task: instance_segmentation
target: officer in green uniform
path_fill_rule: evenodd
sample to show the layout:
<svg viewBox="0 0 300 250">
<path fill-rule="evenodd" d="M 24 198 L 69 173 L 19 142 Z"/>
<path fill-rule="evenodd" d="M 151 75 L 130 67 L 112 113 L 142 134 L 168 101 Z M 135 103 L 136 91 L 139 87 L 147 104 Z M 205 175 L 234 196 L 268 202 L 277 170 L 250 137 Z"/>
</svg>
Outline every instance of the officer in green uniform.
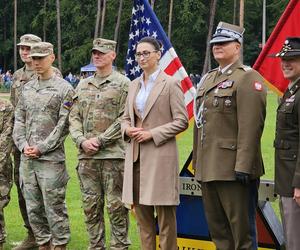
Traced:
<svg viewBox="0 0 300 250">
<path fill-rule="evenodd" d="M 69 178 L 65 164 L 64 141 L 68 133 L 68 118 L 72 102 L 72 98 L 75 93 L 71 85 L 54 73 L 52 66 L 55 56 L 53 52 L 53 45 L 46 42 L 41 42 L 33 45 L 30 52 L 36 72 L 38 76 L 24 85 L 17 106 L 15 113 L 15 121 L 13 133 L 13 140 L 21 153 L 20 176 L 20 186 L 25 198 L 29 221 L 33 231 L 35 238 L 40 250 L 65 250 L 70 238 L 70 234 L 69 223 L 65 201 L 66 186 Z"/>
<path fill-rule="evenodd" d="M 194 133 L 193 164 L 196 178 L 202 182 L 202 195 L 206 217 L 211 237 L 218 250 L 250 250 L 257 248 L 256 235 L 255 213 L 257 202 L 257 191 L 259 178 L 264 172 L 261 152 L 260 141 L 263 130 L 266 108 L 266 91 L 262 83 L 263 79 L 258 72 L 242 64 L 239 59 L 244 29 L 240 27 L 226 23 L 220 22 L 210 42 L 212 46 L 212 51 L 215 59 L 218 63 L 219 67 L 209 72 L 203 77 L 198 85 L 195 101 L 195 124 Z"/>
<path fill-rule="evenodd" d="M 286 243 L 286 249 L 291 250 L 300 250 L 300 244 L 299 230 L 300 220 L 300 143 L 300 123 L 299 125 L 300 117 L 300 37 L 289 37 L 285 41 L 281 50 L 276 56 L 281 58 L 281 67 L 284 77 L 290 81 L 277 110 L 276 128 L 276 132 L 274 144 L 275 150 L 275 192 L 280 195 L 280 208 Z"/>
<path fill-rule="evenodd" d="M 8 204 L 10 200 L 10 192 L 12 185 L 12 165 L 10 155 L 13 143 L 12 139 L 13 121 L 13 117 L 14 111 L 13 107 L 9 101 L 4 99 L 0 99 L 0 250 L 4 249 L 4 244 L 6 236 L 5 229 L 4 213 L 4 209 Z"/>
<path fill-rule="evenodd" d="M 70 133 L 79 150 L 78 158 L 79 162 L 77 170 L 81 188 L 84 212 L 86 217 L 86 224 L 90 240 L 90 244 L 89 249 L 106 249 L 105 240 L 104 203 L 106 205 L 111 227 L 110 250 L 123 250 L 128 249 L 130 242 L 128 238 L 128 229 L 129 225 L 128 210 L 121 201 L 123 181 L 125 152 L 124 147 L 124 143 L 121 137 L 121 131 L 120 122 L 123 114 L 128 91 L 129 79 L 111 68 L 116 55 L 115 50 L 117 42 L 110 40 L 98 38 L 93 41 L 92 58 L 97 71 L 93 77 L 82 80 L 76 89 L 76 94 L 74 98 L 74 103 L 70 115 Z"/>
</svg>

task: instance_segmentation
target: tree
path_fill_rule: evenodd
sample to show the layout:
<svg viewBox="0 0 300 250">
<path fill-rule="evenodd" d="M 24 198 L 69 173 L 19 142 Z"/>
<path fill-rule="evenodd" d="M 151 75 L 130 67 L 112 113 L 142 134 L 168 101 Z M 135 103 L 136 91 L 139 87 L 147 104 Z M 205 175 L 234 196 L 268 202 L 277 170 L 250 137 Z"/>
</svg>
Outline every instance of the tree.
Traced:
<svg viewBox="0 0 300 250">
<path fill-rule="evenodd" d="M 168 31 L 168 36 L 171 41 L 171 35 L 172 23 L 173 7 L 173 2 L 174 4 L 173 0 L 170 0 L 169 12 L 169 16 Z"/>
<path fill-rule="evenodd" d="M 120 0 L 118 13 L 117 20 L 115 28 L 114 37 L 114 41 L 118 42 L 118 38 L 120 26 L 121 15 L 122 13 L 123 0 Z"/>
<path fill-rule="evenodd" d="M 97 10 L 96 21 L 94 34 L 94 38 L 95 40 L 98 36 L 99 28 L 101 13 L 101 0 L 98 0 L 97 3 Z"/>
<path fill-rule="evenodd" d="M 106 7 L 106 0 L 103 0 L 102 16 L 101 19 L 100 35 L 101 38 L 103 36 L 103 32 L 105 23 L 105 19 Z"/>
<path fill-rule="evenodd" d="M 18 70 L 17 69 L 17 0 L 14 0 L 14 71 Z"/>
<path fill-rule="evenodd" d="M 205 58 L 203 67 L 202 74 L 203 75 L 209 70 L 211 66 L 210 63 L 210 40 L 212 36 L 213 27 L 214 23 L 215 14 L 216 12 L 217 0 L 212 0 L 211 3 L 210 7 L 209 24 L 208 33 L 206 43 L 206 47 Z"/>
<path fill-rule="evenodd" d="M 62 67 L 61 52 L 61 29 L 60 12 L 60 0 L 56 0 L 56 4 L 57 18 L 57 44 L 58 52 L 57 50 L 58 62 L 58 67 L 60 71 L 62 71 Z"/>
<path fill-rule="evenodd" d="M 154 9 L 155 0 L 151 0 L 151 8 Z"/>
</svg>

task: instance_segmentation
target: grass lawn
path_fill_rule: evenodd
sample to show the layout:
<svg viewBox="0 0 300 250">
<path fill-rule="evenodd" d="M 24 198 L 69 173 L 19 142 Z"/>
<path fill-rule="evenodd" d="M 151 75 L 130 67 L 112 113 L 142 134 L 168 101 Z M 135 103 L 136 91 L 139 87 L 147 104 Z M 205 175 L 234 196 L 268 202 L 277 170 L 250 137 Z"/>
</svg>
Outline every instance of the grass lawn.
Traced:
<svg viewBox="0 0 300 250">
<path fill-rule="evenodd" d="M 69 137 L 66 141 L 67 163 L 69 174 L 71 178 L 68 184 L 67 195 L 67 203 L 71 227 L 71 241 L 67 249 L 78 250 L 87 249 L 88 243 L 88 238 L 85 227 L 83 211 L 81 207 L 81 195 L 75 169 L 77 164 L 77 152 L 74 145 Z M 262 149 L 266 171 L 265 179 L 273 179 L 274 155 L 273 148 L 273 144 L 275 121 L 277 102 L 277 97 L 274 93 L 269 93 L 268 98 L 267 115 L 263 137 Z M 16 188 L 14 186 L 11 193 L 11 202 L 5 210 L 7 241 L 5 249 L 9 250 L 23 239 L 26 235 L 26 231 L 23 226 L 21 216 L 18 207 Z M 178 142 L 180 153 L 180 162 L 182 167 L 192 148 L 192 125 L 178 140 Z M 135 219 L 131 216 L 130 237 L 132 244 L 131 249 L 137 250 L 140 249 L 138 236 Z M 106 223 L 108 230 L 109 228 L 108 222 Z M 106 237 L 109 238 L 109 230 Z"/>
</svg>

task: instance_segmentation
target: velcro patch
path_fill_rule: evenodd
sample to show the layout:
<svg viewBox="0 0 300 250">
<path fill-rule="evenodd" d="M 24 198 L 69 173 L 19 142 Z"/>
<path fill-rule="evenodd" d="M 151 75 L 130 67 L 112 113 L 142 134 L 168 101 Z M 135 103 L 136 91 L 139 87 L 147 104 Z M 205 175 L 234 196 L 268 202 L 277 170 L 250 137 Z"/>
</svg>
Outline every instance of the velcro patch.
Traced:
<svg viewBox="0 0 300 250">
<path fill-rule="evenodd" d="M 64 102 L 63 106 L 67 109 L 70 110 L 73 104 L 73 102 L 69 101 L 65 101 L 67 102 Z"/>
</svg>

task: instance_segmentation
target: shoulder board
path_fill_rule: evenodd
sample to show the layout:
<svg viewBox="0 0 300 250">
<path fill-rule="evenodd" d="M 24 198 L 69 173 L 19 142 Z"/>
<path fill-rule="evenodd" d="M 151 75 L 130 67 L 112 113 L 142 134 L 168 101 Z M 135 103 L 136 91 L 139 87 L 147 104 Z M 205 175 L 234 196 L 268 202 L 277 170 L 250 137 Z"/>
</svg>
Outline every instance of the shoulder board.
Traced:
<svg viewBox="0 0 300 250">
<path fill-rule="evenodd" d="M 242 67 L 241 68 L 245 71 L 249 71 L 253 69 L 251 67 L 246 65 L 242 65 Z"/>
</svg>

